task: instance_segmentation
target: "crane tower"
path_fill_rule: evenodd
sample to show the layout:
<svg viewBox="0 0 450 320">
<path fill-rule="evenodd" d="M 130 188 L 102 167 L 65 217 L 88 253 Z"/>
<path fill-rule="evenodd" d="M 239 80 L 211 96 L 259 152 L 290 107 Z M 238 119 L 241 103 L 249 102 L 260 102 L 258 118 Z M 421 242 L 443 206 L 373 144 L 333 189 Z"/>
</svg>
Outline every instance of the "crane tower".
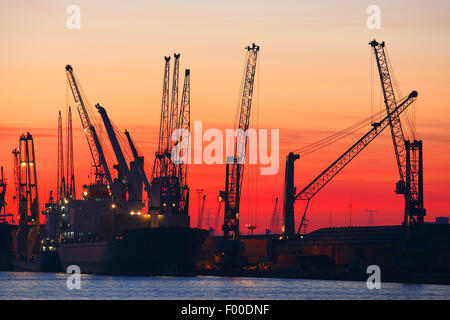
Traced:
<svg viewBox="0 0 450 320">
<path fill-rule="evenodd" d="M 393 86 L 389 70 L 387 56 L 385 50 L 385 42 L 378 43 L 375 39 L 369 43 L 373 49 L 377 64 L 385 104 L 389 119 L 389 123 L 400 179 L 396 186 L 396 193 L 404 195 L 405 203 L 404 224 L 408 229 L 412 224 L 419 227 L 423 225 L 424 219 L 426 212 L 423 201 L 423 176 L 422 141 L 415 140 L 411 142 L 405 139 L 400 117 L 391 117 L 391 111 L 396 107 L 396 100 Z"/>
<path fill-rule="evenodd" d="M 242 97 L 239 112 L 239 116 L 238 121 L 235 127 L 237 131 L 234 151 L 234 155 L 229 159 L 227 154 L 225 191 L 221 191 L 219 197 L 222 198 L 225 204 L 224 213 L 224 223 L 222 228 L 225 240 L 230 239 L 235 240 L 239 239 L 239 208 L 243 177 L 246 148 L 248 139 L 247 134 L 249 125 L 252 102 L 254 82 L 257 64 L 257 59 L 260 46 L 253 44 L 247 47 L 247 57 L 244 82 L 242 92 Z"/>
</svg>

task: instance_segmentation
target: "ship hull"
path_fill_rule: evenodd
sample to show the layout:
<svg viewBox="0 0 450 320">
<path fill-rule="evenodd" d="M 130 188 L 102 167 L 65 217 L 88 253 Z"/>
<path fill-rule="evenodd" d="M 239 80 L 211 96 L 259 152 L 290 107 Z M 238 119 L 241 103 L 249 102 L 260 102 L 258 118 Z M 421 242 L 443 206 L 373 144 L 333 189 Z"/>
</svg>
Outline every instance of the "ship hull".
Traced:
<svg viewBox="0 0 450 320">
<path fill-rule="evenodd" d="M 182 276 L 194 274 L 196 260 L 203 244 L 208 234 L 206 230 L 190 228 L 143 228 L 125 231 L 120 239 L 103 242 L 69 243 L 61 243 L 58 249 L 59 256 L 64 269 L 71 265 L 78 265 L 82 273 L 117 275 L 155 275 Z"/>
</svg>

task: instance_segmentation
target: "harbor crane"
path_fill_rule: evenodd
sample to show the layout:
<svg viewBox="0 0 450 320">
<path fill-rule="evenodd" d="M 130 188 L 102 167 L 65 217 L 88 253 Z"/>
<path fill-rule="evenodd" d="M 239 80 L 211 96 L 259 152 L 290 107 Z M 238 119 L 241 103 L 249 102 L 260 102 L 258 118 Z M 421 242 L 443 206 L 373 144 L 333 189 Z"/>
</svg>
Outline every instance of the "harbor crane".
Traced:
<svg viewBox="0 0 450 320">
<path fill-rule="evenodd" d="M 267 233 L 275 233 L 279 226 L 278 211 L 278 205 L 279 199 L 280 198 L 276 197 L 273 211 L 270 224 L 270 228 L 268 230 L 269 232 Z"/>
<path fill-rule="evenodd" d="M 202 229 L 204 221 L 208 219 L 205 219 L 204 214 L 205 209 L 206 195 L 203 195 L 202 197 L 201 206 L 200 206 L 198 212 L 199 212 L 198 217 L 198 228 Z M 199 204 L 200 205 L 200 202 Z"/>
<path fill-rule="evenodd" d="M 239 112 L 238 121 L 235 126 L 236 133 L 236 142 L 234 146 L 234 154 L 231 158 L 227 155 L 226 173 L 225 190 L 219 192 L 219 198 L 223 199 L 225 205 L 224 212 L 224 223 L 222 229 L 224 233 L 224 240 L 239 240 L 239 210 L 244 168 L 246 148 L 248 139 L 247 134 L 249 126 L 255 76 L 256 71 L 258 54 L 260 47 L 254 43 L 246 48 L 247 52 L 247 60 L 245 70 L 245 77 L 242 92 L 242 97 Z"/>
<path fill-rule="evenodd" d="M 72 121 L 72 115 L 71 108 L 69 105 L 68 109 L 67 122 L 67 142 L 66 165 L 66 184 L 67 182 L 66 189 L 66 199 L 76 199 L 75 177 L 74 168 L 74 157 L 73 144 Z"/>
<path fill-rule="evenodd" d="M 152 215 L 151 220 L 151 225 L 155 227 L 163 225 L 189 225 L 189 219 L 188 211 L 189 203 L 189 188 L 187 182 L 187 162 L 180 158 L 186 156 L 177 153 L 175 147 L 182 141 L 183 137 L 179 137 L 178 141 L 174 143 L 172 140 L 172 134 L 181 129 L 189 132 L 190 128 L 190 70 L 186 68 L 185 73 L 181 103 L 181 105 L 178 104 L 179 62 L 180 54 L 174 54 L 174 68 L 173 72 L 171 97 L 169 96 L 170 64 L 171 57 L 166 55 L 165 59 L 161 113 L 158 146 L 155 156 L 154 164 L 151 179 L 150 202 L 149 211 Z"/>
<path fill-rule="evenodd" d="M 62 120 L 61 111 L 59 111 L 58 120 L 58 140 L 57 163 L 57 195 L 56 200 L 59 204 L 66 196 L 66 187 L 67 187 L 65 179 L 64 164 L 63 130 L 62 125 Z"/>
<path fill-rule="evenodd" d="M 6 178 L 4 178 L 3 170 L 3 166 L 1 166 L 0 169 L 0 217 L 0 223 L 2 222 L 6 222 L 6 217 L 10 215 L 8 215 L 6 213 L 6 205 L 5 196 L 7 187 Z"/>
<path fill-rule="evenodd" d="M 67 65 L 65 68 L 67 77 L 72 93 L 75 102 L 79 113 L 83 129 L 85 133 L 95 168 L 95 175 L 98 183 L 103 183 L 105 178 L 110 185 L 113 182 L 98 134 L 90 119 L 86 105 L 86 103 L 83 98 L 81 89 L 76 78 L 71 65 Z"/>
<path fill-rule="evenodd" d="M 389 124 L 391 132 L 397 165 L 399 171 L 400 181 L 397 182 L 396 189 L 396 194 L 403 194 L 405 199 L 404 224 L 408 230 L 411 225 L 419 227 L 423 225 L 426 212 L 423 201 L 423 169 L 422 146 L 422 140 L 416 140 L 412 141 L 405 139 L 404 133 L 400 117 L 396 117 L 391 113 L 395 108 L 397 104 L 388 65 L 388 61 L 385 50 L 385 42 L 380 43 L 373 39 L 369 44 L 373 49 L 377 64 L 385 104 L 389 119 Z"/>
<path fill-rule="evenodd" d="M 285 239 L 291 238 L 295 236 L 294 205 L 295 200 L 306 200 L 307 202 L 300 224 L 298 231 L 299 234 L 304 223 L 306 214 L 310 200 L 348 164 L 374 139 L 391 123 L 391 119 L 399 117 L 401 113 L 409 107 L 416 99 L 418 95 L 417 91 L 412 91 L 407 97 L 403 99 L 401 103 L 385 116 L 380 122 L 374 123 L 372 129 L 369 131 L 339 157 L 328 167 L 323 171 L 311 182 L 299 192 L 297 193 L 294 184 L 294 162 L 301 157 L 293 152 L 288 154 L 286 158 L 285 179 L 284 194 L 283 217 L 283 223 L 282 232 Z"/>
<path fill-rule="evenodd" d="M 143 181 L 145 190 L 148 192 L 150 192 L 151 187 L 146 174 L 143 168 L 144 166 L 144 157 L 140 155 L 139 154 L 133 141 L 130 134 L 126 129 L 124 133 L 127 138 L 134 160 L 137 165 L 140 177 L 140 180 Z"/>
<path fill-rule="evenodd" d="M 19 149 L 14 149 L 13 151 L 15 166 L 15 179 L 18 187 L 16 196 L 18 200 L 19 212 L 19 227 L 17 232 L 16 247 L 16 257 L 19 259 L 29 261 L 37 256 L 39 247 L 40 227 L 39 201 L 36 168 L 36 162 L 34 144 L 32 134 L 28 133 L 20 135 L 19 144 Z"/>
</svg>

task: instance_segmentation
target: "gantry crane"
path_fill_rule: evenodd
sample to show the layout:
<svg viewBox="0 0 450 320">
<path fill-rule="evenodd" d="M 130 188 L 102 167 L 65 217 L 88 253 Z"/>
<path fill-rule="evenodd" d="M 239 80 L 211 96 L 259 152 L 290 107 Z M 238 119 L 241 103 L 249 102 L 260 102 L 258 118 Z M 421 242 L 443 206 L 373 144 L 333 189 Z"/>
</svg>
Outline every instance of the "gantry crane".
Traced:
<svg viewBox="0 0 450 320">
<path fill-rule="evenodd" d="M 34 143 L 32 135 L 28 132 L 27 135 L 22 134 L 19 141 L 19 150 L 13 150 L 15 165 L 15 178 L 18 182 L 17 197 L 19 205 L 19 227 L 17 232 L 16 257 L 19 259 L 24 259 L 29 260 L 37 256 L 39 244 L 40 221 L 38 189 L 36 171 L 36 165 Z"/>
<path fill-rule="evenodd" d="M 71 65 L 67 65 L 65 69 L 68 80 L 80 117 L 83 129 L 85 133 L 95 168 L 95 174 L 97 182 L 103 183 L 104 178 L 110 185 L 112 182 L 112 178 L 106 160 L 96 129 L 92 124 L 88 114 L 88 111 L 86 107 L 86 103 L 83 99 L 82 92 L 80 87 L 73 72 L 73 69 Z"/>
<path fill-rule="evenodd" d="M 296 189 L 294 186 L 294 163 L 300 156 L 291 152 L 287 156 L 286 161 L 284 195 L 283 218 L 283 226 L 282 230 L 284 238 L 291 238 L 295 236 L 294 203 L 297 200 L 306 200 L 307 202 L 298 231 L 300 233 L 306 214 L 310 200 L 358 154 L 376 137 L 388 126 L 393 118 L 398 118 L 402 112 L 412 104 L 416 99 L 418 95 L 417 91 L 412 91 L 407 97 L 403 99 L 401 103 L 385 116 L 380 122 L 374 123 L 372 129 L 368 132 L 354 144 L 304 188 L 300 192 L 296 193 Z"/>
<path fill-rule="evenodd" d="M 260 47 L 254 44 L 247 47 L 247 58 L 245 70 L 245 77 L 244 81 L 238 121 L 235 128 L 237 131 L 236 142 L 233 157 L 229 160 L 227 156 L 226 173 L 225 190 L 219 193 L 219 198 L 222 198 L 225 204 L 224 213 L 224 223 L 222 229 L 224 232 L 224 239 L 239 240 L 239 208 L 243 177 L 245 157 L 247 142 L 247 133 L 249 125 L 255 75 L 256 71 L 258 54 Z"/>
<path fill-rule="evenodd" d="M 404 223 L 407 228 L 412 224 L 419 226 L 423 225 L 424 219 L 426 212 L 423 201 L 423 172 L 422 149 L 422 141 L 415 140 L 412 142 L 405 139 L 400 117 L 392 117 L 391 112 L 397 105 L 393 86 L 389 70 L 387 57 L 385 50 L 385 42 L 380 43 L 373 39 L 369 44 L 373 49 L 376 60 L 380 78 L 384 101 L 389 118 L 389 124 L 391 132 L 397 165 L 399 172 L 400 180 L 396 186 L 396 193 L 404 195 L 405 201 L 405 206 Z"/>
</svg>

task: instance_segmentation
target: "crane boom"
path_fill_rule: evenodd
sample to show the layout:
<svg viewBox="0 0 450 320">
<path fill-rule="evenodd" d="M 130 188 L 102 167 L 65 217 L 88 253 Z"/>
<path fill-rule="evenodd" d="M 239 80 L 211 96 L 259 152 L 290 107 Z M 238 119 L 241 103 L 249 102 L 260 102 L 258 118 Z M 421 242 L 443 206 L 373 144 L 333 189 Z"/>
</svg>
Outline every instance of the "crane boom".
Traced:
<svg viewBox="0 0 450 320">
<path fill-rule="evenodd" d="M 118 162 L 119 168 L 119 180 L 124 179 L 129 179 L 130 171 L 124 155 L 119 143 L 115 132 L 110 119 L 105 109 L 101 105 L 97 103 L 95 106 L 100 114 L 104 124 L 106 130 L 115 155 Z"/>
<path fill-rule="evenodd" d="M 309 202 L 312 198 L 358 154 L 376 137 L 390 124 L 390 119 L 397 117 L 414 102 L 418 95 L 417 91 L 412 91 L 395 109 L 379 122 L 373 124 L 373 128 L 362 137 L 329 166 L 323 171 L 310 183 L 299 192 L 295 194 L 295 188 L 293 184 L 294 172 L 294 163 L 300 156 L 291 152 L 287 157 L 285 181 L 285 188 L 283 212 L 283 226 L 282 230 L 285 238 L 293 237 L 295 232 L 294 225 L 294 200 L 308 200 L 305 208 L 299 228 L 299 233 L 302 228 Z"/>
<path fill-rule="evenodd" d="M 149 192 L 151 187 L 145 172 L 143 169 L 144 157 L 139 155 L 133 141 L 132 140 L 130 134 L 126 129 L 125 132 L 124 132 L 126 136 L 131 150 L 135 161 L 141 164 L 141 166 L 138 166 L 141 177 L 145 187 L 145 191 Z"/>
<path fill-rule="evenodd" d="M 182 96 L 180 108 L 177 123 L 177 128 L 184 130 L 189 133 L 190 131 L 190 69 L 186 69 L 185 73 Z M 188 166 L 187 162 L 181 162 L 178 166 L 177 174 L 180 182 L 179 184 L 181 189 L 180 200 L 180 209 L 187 212 L 189 199 L 189 188 L 187 182 L 187 176 Z M 188 151 L 190 142 L 188 139 L 187 143 L 188 145 L 187 149 Z M 188 159 L 188 155 L 186 155 L 186 159 Z M 186 138 L 189 139 L 189 134 Z"/>
<path fill-rule="evenodd" d="M 168 163 L 168 158 L 170 156 L 167 144 L 170 138 L 170 125 L 169 112 L 170 114 L 169 105 L 169 84 L 170 62 L 170 56 L 166 56 L 168 57 L 164 57 L 165 61 L 163 84 L 162 104 L 161 109 L 160 128 L 159 132 L 159 136 L 158 149 L 155 155 L 155 158 L 152 175 L 152 179 L 165 177 L 167 173 Z"/>
<path fill-rule="evenodd" d="M 401 113 L 414 102 L 418 94 L 416 91 L 412 91 L 408 97 L 404 99 L 402 103 L 378 123 L 343 154 L 319 175 L 309 184 L 296 195 L 295 194 L 295 199 L 302 200 L 309 200 L 318 192 L 340 171 L 359 153 L 377 136 L 391 123 L 391 119 L 398 118 Z"/>
<path fill-rule="evenodd" d="M 66 73 L 71 89 L 80 117 L 90 150 L 96 170 L 96 177 L 101 180 L 104 176 L 111 185 L 112 179 L 103 151 L 102 147 L 95 128 L 91 123 L 85 104 L 83 100 L 79 86 L 77 82 L 71 65 L 66 65 Z"/>
<path fill-rule="evenodd" d="M 425 214 L 425 210 L 423 207 L 423 183 L 422 160 L 422 141 L 417 141 L 411 142 L 405 139 L 401 123 L 400 117 L 394 117 L 391 113 L 396 104 L 394 91 L 390 75 L 384 41 L 380 43 L 373 39 L 369 44 L 373 49 L 377 63 L 384 100 L 389 119 L 389 121 L 396 159 L 400 177 L 400 181 L 397 184 L 396 193 L 404 195 L 405 201 L 405 213 L 404 222 L 408 228 L 412 222 L 416 224 L 423 224 L 423 218 Z"/>
<path fill-rule="evenodd" d="M 391 112 L 395 109 L 397 105 L 387 60 L 385 49 L 385 42 L 379 43 L 375 40 L 374 40 L 369 43 L 373 49 L 377 63 L 386 110 L 389 117 L 389 124 L 391 132 L 397 164 L 401 181 L 405 181 L 406 177 L 406 148 L 404 143 L 405 139 L 400 118 L 390 116 Z"/>
<path fill-rule="evenodd" d="M 222 228 L 224 232 L 224 239 L 230 238 L 230 233 L 233 240 L 239 239 L 239 208 L 244 166 L 247 141 L 247 132 L 249 125 L 253 91 L 255 75 L 257 63 L 257 58 L 260 47 L 254 44 L 246 48 L 248 54 L 247 59 L 243 89 L 238 122 L 236 127 L 237 131 L 236 143 L 234 151 L 234 156 L 231 160 L 227 159 L 226 170 L 226 180 L 224 196 L 225 203 L 224 224 Z"/>
<path fill-rule="evenodd" d="M 277 196 L 275 200 L 275 205 L 273 211 L 271 219 L 270 227 L 269 230 L 273 233 L 274 233 L 277 225 L 277 221 L 278 217 L 277 218 L 278 212 L 278 203 L 279 199 Z"/>
</svg>

